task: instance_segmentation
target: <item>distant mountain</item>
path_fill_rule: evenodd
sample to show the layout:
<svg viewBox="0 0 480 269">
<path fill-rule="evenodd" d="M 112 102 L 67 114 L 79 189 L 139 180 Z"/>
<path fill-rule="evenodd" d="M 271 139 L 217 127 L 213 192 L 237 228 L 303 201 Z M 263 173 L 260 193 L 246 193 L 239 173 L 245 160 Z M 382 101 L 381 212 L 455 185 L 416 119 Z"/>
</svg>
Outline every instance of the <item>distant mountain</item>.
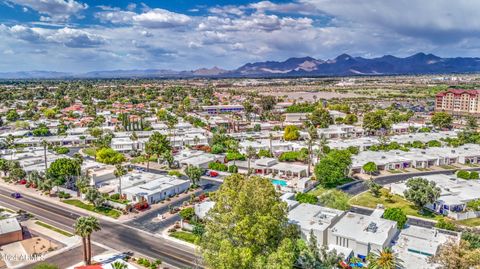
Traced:
<svg viewBox="0 0 480 269">
<path fill-rule="evenodd" d="M 231 76 L 250 76 L 268 77 L 272 76 L 276 77 L 283 76 L 338 76 L 361 75 L 386 75 L 409 74 L 431 74 L 480 72 L 480 58 L 443 58 L 430 54 L 419 53 L 405 58 L 400 58 L 389 55 L 377 58 L 368 59 L 360 57 L 353 57 L 347 54 L 340 55 L 333 59 L 324 61 L 315 59 L 309 57 L 303 58 L 291 58 L 283 62 L 268 62 L 250 63 L 239 68 L 230 73 Z"/>
<path fill-rule="evenodd" d="M 21 72 L 6 72 L 0 73 L 0 79 L 30 79 L 34 78 L 43 79 L 53 79 L 61 77 L 66 77 L 74 75 L 70 73 L 59 72 L 49 71 L 23 71 Z"/>
<path fill-rule="evenodd" d="M 215 66 L 215 67 L 209 69 L 205 68 L 198 69 L 193 71 L 192 74 L 195 76 L 217 76 L 225 73 L 229 71 L 219 68 Z"/>
<path fill-rule="evenodd" d="M 291 58 L 281 62 L 271 61 L 248 63 L 234 70 L 225 70 L 215 67 L 209 69 L 205 68 L 189 71 L 180 71 L 155 69 L 137 70 L 125 70 L 99 71 L 77 74 L 58 72 L 41 71 L 0 73 L 0 79 L 20 79 L 91 78 L 168 78 L 211 77 L 265 77 L 338 76 L 367 75 L 407 75 L 459 73 L 465 73 L 480 72 L 480 58 L 474 57 L 441 58 L 432 54 L 418 53 L 408 57 L 401 58 L 390 55 L 370 59 L 342 54 L 333 59 L 326 60 L 316 59 L 311 57 Z"/>
</svg>

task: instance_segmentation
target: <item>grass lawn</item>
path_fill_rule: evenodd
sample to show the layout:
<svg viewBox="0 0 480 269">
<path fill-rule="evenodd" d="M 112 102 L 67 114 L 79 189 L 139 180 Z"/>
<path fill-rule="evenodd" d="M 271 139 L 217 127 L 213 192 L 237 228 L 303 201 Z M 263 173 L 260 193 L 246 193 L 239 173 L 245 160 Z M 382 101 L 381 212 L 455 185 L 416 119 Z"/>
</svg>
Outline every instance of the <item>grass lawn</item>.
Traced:
<svg viewBox="0 0 480 269">
<path fill-rule="evenodd" d="M 376 208 L 377 204 L 383 204 L 387 208 L 397 207 L 402 209 L 407 215 L 424 218 L 438 220 L 444 217 L 437 215 L 430 212 L 423 215 L 419 213 L 417 208 L 410 202 L 398 195 L 393 195 L 391 201 L 387 201 L 387 198 L 384 196 L 388 193 L 388 189 L 382 188 L 380 197 L 375 197 L 368 191 L 360 194 L 354 197 L 349 201 L 351 205 L 355 205 L 367 207 L 372 208 Z"/>
<path fill-rule="evenodd" d="M 458 224 L 472 227 L 479 226 L 480 226 L 480 218 L 471 218 L 473 219 L 469 219 L 458 221 L 455 222 Z"/>
<path fill-rule="evenodd" d="M 418 168 L 413 168 L 419 171 L 430 171 L 430 169 L 417 167 Z"/>
<path fill-rule="evenodd" d="M 327 189 L 321 186 L 317 186 L 317 187 L 309 191 L 308 193 L 314 195 L 318 197 L 319 196 L 323 194 L 329 190 L 330 189 Z"/>
<path fill-rule="evenodd" d="M 397 170 L 393 169 L 394 170 L 386 170 L 390 173 L 395 174 L 404 173 L 400 170 Z"/>
<path fill-rule="evenodd" d="M 43 227 L 51 230 L 61 234 L 68 237 L 73 237 L 74 235 L 68 232 L 55 227 L 40 221 L 35 221 L 35 225 L 36 224 Z"/>
<path fill-rule="evenodd" d="M 94 212 L 110 217 L 115 218 L 115 219 L 121 216 L 122 214 L 121 212 L 115 209 L 110 208 L 106 207 L 96 207 L 92 205 L 83 203 L 82 201 L 74 199 L 69 199 L 71 200 L 63 200 L 63 202 L 81 208 Z"/>
<path fill-rule="evenodd" d="M 184 231 L 177 231 L 170 233 L 170 236 L 193 244 L 196 244 L 197 239 L 199 239 L 200 238 L 196 235 L 195 235 L 192 233 Z"/>
<path fill-rule="evenodd" d="M 440 167 L 447 170 L 456 169 L 459 167 L 452 165 L 441 165 Z"/>
<path fill-rule="evenodd" d="M 96 155 L 96 151 L 95 148 L 91 147 L 83 149 L 83 152 L 89 156 L 94 157 Z"/>
</svg>

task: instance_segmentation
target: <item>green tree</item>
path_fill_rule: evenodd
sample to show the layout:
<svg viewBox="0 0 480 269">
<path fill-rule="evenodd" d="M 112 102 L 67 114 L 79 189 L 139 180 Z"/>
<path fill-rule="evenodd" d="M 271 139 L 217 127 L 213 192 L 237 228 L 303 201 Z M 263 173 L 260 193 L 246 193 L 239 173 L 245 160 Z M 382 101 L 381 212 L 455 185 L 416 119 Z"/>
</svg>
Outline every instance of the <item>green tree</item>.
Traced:
<svg viewBox="0 0 480 269">
<path fill-rule="evenodd" d="M 298 140 L 300 136 L 300 131 L 299 133 L 298 127 L 297 127 L 293 125 L 288 125 L 290 126 L 286 126 L 284 130 L 284 136 L 283 136 L 286 141 L 289 141 Z"/>
<path fill-rule="evenodd" d="M 391 248 L 385 248 L 382 250 L 376 251 L 370 253 L 367 259 L 368 259 L 369 263 L 368 268 L 371 269 L 396 269 L 403 268 L 403 261 L 393 252 Z"/>
<path fill-rule="evenodd" d="M 447 220 L 446 220 L 443 218 L 442 217 L 435 225 L 435 227 L 438 228 L 448 230 L 454 231 L 458 229 L 457 228 L 454 222 Z"/>
<path fill-rule="evenodd" d="M 96 207 L 98 207 L 102 206 L 105 201 L 105 199 L 101 193 L 95 188 L 93 187 L 88 187 L 85 194 L 85 199 L 91 203 Z"/>
<path fill-rule="evenodd" d="M 92 256 L 91 251 L 91 235 L 93 232 L 101 230 L 100 223 L 95 217 L 89 216 L 87 217 L 79 217 L 76 221 L 74 225 L 74 230 L 76 235 L 82 237 L 84 260 L 85 265 L 90 265 Z"/>
<path fill-rule="evenodd" d="M 324 193 L 318 197 L 319 199 L 319 203 L 323 206 L 340 210 L 347 210 L 350 208 L 349 199 L 350 201 L 350 196 L 346 193 L 342 191 L 334 189 L 333 189 Z"/>
<path fill-rule="evenodd" d="M 367 181 L 367 185 L 369 189 L 369 190 L 374 197 L 380 197 L 381 193 L 380 191 L 382 187 L 382 186 L 377 183 L 372 179 L 371 179 Z"/>
<path fill-rule="evenodd" d="M 193 207 L 187 207 L 189 208 L 182 209 L 179 213 L 180 217 L 185 220 L 190 221 L 195 215 L 195 211 Z"/>
<path fill-rule="evenodd" d="M 295 196 L 295 200 L 301 203 L 317 204 L 318 202 L 318 198 L 314 195 L 307 193 L 297 193 Z"/>
<path fill-rule="evenodd" d="M 432 203 L 436 201 L 440 195 L 440 189 L 436 186 L 435 182 L 422 178 L 412 178 L 407 181 L 406 185 L 407 189 L 404 193 L 405 198 L 415 204 L 416 207 L 422 212 L 424 206 L 428 204 Z"/>
<path fill-rule="evenodd" d="M 329 251 L 325 245 L 318 249 L 318 244 L 317 239 L 315 235 L 311 229 L 307 246 L 303 241 L 299 241 L 298 248 L 299 256 L 297 260 L 297 266 L 295 266 L 299 268 L 312 269 L 324 269 L 338 268 L 338 263 L 344 259 L 343 255 L 338 255 L 336 250 Z"/>
<path fill-rule="evenodd" d="M 358 122 L 358 117 L 354 114 L 347 114 L 344 120 L 345 125 L 346 124 L 349 124 L 350 125 L 355 123 Z"/>
<path fill-rule="evenodd" d="M 378 169 L 377 165 L 373 162 L 367 162 L 367 163 L 363 165 L 362 169 L 368 174 L 371 175 L 376 172 L 378 171 Z"/>
<path fill-rule="evenodd" d="M 430 261 L 441 266 L 441 268 L 448 269 L 466 269 L 477 268 L 480 263 L 480 249 L 472 248 L 469 242 L 462 240 L 458 243 L 457 241 L 450 240 L 440 246 L 436 254 L 432 257 Z"/>
<path fill-rule="evenodd" d="M 466 131 L 472 132 L 476 131 L 478 127 L 478 123 L 476 117 L 471 115 L 467 115 L 466 118 L 466 127 L 465 125 Z"/>
<path fill-rule="evenodd" d="M 386 130 L 390 129 L 392 123 L 388 120 L 386 112 L 382 110 L 376 110 L 378 111 L 369 112 L 364 115 L 363 122 L 363 128 L 369 132 L 373 132 L 379 130 Z"/>
<path fill-rule="evenodd" d="M 119 163 L 115 165 L 114 176 L 118 179 L 119 187 L 119 194 L 122 195 L 122 192 L 121 177 L 127 174 L 128 172 L 126 168 Z"/>
<path fill-rule="evenodd" d="M 313 126 L 320 128 L 328 128 L 329 125 L 334 123 L 334 121 L 328 110 L 323 108 L 317 108 L 309 115 L 309 119 L 311 122 Z"/>
<path fill-rule="evenodd" d="M 119 164 L 125 161 L 125 157 L 122 153 L 118 152 L 111 148 L 102 148 L 96 152 L 96 159 L 97 161 L 102 163 L 116 165 L 114 164 Z"/>
<path fill-rule="evenodd" d="M 150 156 L 156 156 L 158 160 L 160 158 L 166 159 L 165 158 L 169 152 L 170 154 L 172 149 L 168 137 L 158 132 L 154 132 L 149 138 L 149 139 L 146 144 L 146 153 L 147 151 Z"/>
<path fill-rule="evenodd" d="M 452 128 L 453 121 L 453 117 L 449 113 L 443 112 L 437 112 L 432 116 L 431 120 L 432 124 L 437 128 L 443 129 L 448 128 L 448 129 Z"/>
<path fill-rule="evenodd" d="M 185 174 L 189 177 L 192 183 L 192 185 L 197 185 L 201 177 L 204 173 L 204 169 L 191 165 L 189 165 L 185 170 Z"/>
<path fill-rule="evenodd" d="M 6 115 L 6 119 L 11 122 L 13 122 L 17 121 L 20 117 L 16 110 L 14 109 L 12 109 L 8 111 Z"/>
<path fill-rule="evenodd" d="M 390 220 L 396 221 L 397 223 L 397 227 L 400 229 L 402 229 L 408 220 L 406 215 L 404 211 L 400 208 L 388 208 L 384 210 L 383 218 Z"/>
<path fill-rule="evenodd" d="M 317 163 L 314 170 L 316 178 L 324 187 L 335 187 L 345 179 L 348 174 L 351 163 L 351 155 L 349 151 L 345 150 L 332 150 L 323 158 Z"/>
<path fill-rule="evenodd" d="M 248 170 L 247 172 L 250 176 L 251 172 L 251 159 L 255 157 L 257 153 L 255 149 L 251 146 L 248 146 L 246 150 L 246 154 L 248 161 Z"/>
<path fill-rule="evenodd" d="M 205 232 L 201 241 L 201 248 L 206 265 L 212 269 L 223 268 L 292 268 L 295 259 L 293 242 L 298 236 L 298 232 L 288 224 L 286 204 L 280 200 L 279 196 L 269 179 L 258 177 L 247 177 L 238 173 L 225 178 L 224 182 L 212 198 L 215 204 L 208 214 L 205 227 Z"/>
<path fill-rule="evenodd" d="M 59 186 L 63 184 L 74 177 L 79 175 L 80 168 L 80 164 L 76 160 L 67 158 L 60 158 L 51 163 L 47 171 L 46 177 L 54 181 L 55 186 Z"/>
</svg>

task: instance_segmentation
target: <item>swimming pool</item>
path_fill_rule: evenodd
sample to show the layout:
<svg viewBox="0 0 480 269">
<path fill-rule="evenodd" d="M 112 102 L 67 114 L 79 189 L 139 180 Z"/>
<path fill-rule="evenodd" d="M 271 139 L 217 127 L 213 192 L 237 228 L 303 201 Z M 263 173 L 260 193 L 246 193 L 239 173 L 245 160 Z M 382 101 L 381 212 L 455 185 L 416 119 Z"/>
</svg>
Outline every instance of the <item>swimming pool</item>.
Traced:
<svg viewBox="0 0 480 269">
<path fill-rule="evenodd" d="M 272 183 L 275 185 L 279 185 L 283 187 L 286 187 L 287 186 L 287 182 L 285 180 L 271 179 Z"/>
</svg>

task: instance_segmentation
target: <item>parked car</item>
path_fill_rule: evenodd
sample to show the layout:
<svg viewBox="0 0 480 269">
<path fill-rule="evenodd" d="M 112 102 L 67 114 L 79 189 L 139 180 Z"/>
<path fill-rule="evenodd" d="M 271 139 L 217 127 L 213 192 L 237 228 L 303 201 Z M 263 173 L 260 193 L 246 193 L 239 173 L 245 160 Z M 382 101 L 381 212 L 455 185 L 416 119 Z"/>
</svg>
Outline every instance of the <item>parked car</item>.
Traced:
<svg viewBox="0 0 480 269">
<path fill-rule="evenodd" d="M 15 192 L 11 194 L 12 197 L 16 199 L 21 198 L 22 197 L 20 193 L 16 192 Z"/>
</svg>

